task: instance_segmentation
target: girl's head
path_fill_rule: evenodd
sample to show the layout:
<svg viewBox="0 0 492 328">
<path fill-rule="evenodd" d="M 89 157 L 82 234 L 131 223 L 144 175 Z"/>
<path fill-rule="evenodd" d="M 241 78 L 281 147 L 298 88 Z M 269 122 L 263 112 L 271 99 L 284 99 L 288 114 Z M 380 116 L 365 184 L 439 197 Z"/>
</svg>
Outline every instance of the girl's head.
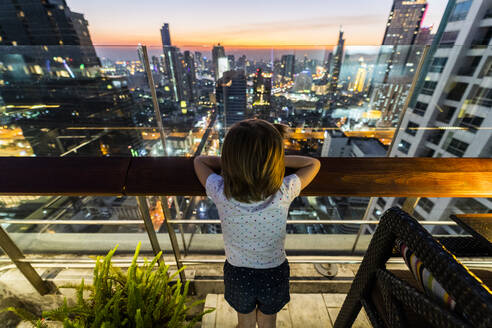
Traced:
<svg viewBox="0 0 492 328">
<path fill-rule="evenodd" d="M 225 138 L 222 150 L 221 163 L 224 182 L 224 192 L 227 198 L 231 198 L 246 203 L 263 200 L 278 191 L 282 183 L 285 170 L 284 161 L 283 140 L 281 134 L 273 125 L 266 121 L 258 119 L 249 119 L 237 123 L 230 129 Z"/>
</svg>

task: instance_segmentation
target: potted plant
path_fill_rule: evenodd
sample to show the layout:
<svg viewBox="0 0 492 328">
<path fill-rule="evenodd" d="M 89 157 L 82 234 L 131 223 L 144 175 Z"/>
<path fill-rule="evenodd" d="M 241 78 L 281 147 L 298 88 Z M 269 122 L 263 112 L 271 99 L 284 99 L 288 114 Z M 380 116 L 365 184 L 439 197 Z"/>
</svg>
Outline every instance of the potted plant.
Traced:
<svg viewBox="0 0 492 328">
<path fill-rule="evenodd" d="M 183 285 L 178 277 L 179 271 L 169 276 L 168 272 L 169 266 L 158 262 L 163 253 L 161 251 L 152 261 L 144 260 L 144 264 L 140 266 L 136 263 L 140 248 L 140 242 L 137 247 L 131 264 L 126 273 L 111 264 L 111 260 L 118 246 L 113 249 L 104 257 L 97 257 L 94 270 L 92 287 L 84 284 L 84 279 L 79 286 L 62 286 L 70 288 L 76 288 L 76 304 L 69 306 L 66 297 L 62 306 L 52 311 L 43 311 L 42 318 L 38 318 L 33 314 L 21 309 L 11 308 L 4 309 L 4 311 L 12 311 L 24 319 L 29 321 L 36 327 L 48 327 L 47 322 L 51 321 L 63 323 L 64 328 L 82 328 L 95 327 L 99 328 L 126 327 L 133 328 L 162 327 L 193 327 L 206 314 L 213 311 L 213 308 L 190 317 L 189 310 L 205 301 L 203 300 L 197 301 L 189 305 L 190 301 L 188 295 L 189 281 Z M 89 291 L 89 297 L 84 297 L 84 290 Z"/>
</svg>

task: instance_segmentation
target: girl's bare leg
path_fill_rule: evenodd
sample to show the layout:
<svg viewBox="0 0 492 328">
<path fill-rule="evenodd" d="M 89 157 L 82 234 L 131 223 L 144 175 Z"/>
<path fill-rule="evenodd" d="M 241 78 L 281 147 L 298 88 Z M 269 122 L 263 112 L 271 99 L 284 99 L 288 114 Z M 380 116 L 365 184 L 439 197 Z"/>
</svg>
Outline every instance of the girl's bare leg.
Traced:
<svg viewBox="0 0 492 328">
<path fill-rule="evenodd" d="M 256 320 L 259 328 L 275 328 L 276 326 L 276 320 L 277 314 L 270 315 L 264 314 L 258 309 L 257 312 Z"/>
<path fill-rule="evenodd" d="M 244 314 L 237 312 L 238 318 L 238 324 L 237 328 L 255 328 L 256 326 L 256 309 L 251 312 L 247 314 Z"/>
</svg>

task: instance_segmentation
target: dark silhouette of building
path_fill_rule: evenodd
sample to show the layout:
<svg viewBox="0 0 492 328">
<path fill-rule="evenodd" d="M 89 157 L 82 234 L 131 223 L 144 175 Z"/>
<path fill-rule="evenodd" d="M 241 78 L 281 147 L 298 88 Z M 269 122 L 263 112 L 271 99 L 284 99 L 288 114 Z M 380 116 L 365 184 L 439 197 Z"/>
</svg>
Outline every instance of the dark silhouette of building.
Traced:
<svg viewBox="0 0 492 328">
<path fill-rule="evenodd" d="M 172 46 L 170 34 L 169 25 L 168 23 L 164 23 L 161 29 L 161 34 L 162 42 L 163 46 Z"/>
<path fill-rule="evenodd" d="M 224 73 L 222 78 L 217 81 L 216 88 L 216 99 L 218 108 L 219 118 L 223 123 L 225 128 L 229 128 L 235 123 L 247 118 L 246 107 L 246 77 L 244 72 L 240 70 L 232 70 Z"/>
<path fill-rule="evenodd" d="M 342 28 L 340 28 L 338 41 L 336 49 L 333 56 L 333 68 L 331 73 L 330 84 L 328 90 L 329 108 L 331 109 L 335 106 L 337 98 L 339 94 L 338 86 L 344 54 L 344 49 L 345 39 L 343 39 L 343 32 Z"/>
<path fill-rule="evenodd" d="M 292 55 L 288 54 L 282 56 L 281 60 L 282 76 L 284 80 L 289 79 L 289 80 L 293 80 L 295 72 L 295 55 Z"/>
<path fill-rule="evenodd" d="M 261 70 L 263 69 L 257 69 L 254 77 L 253 84 L 253 102 L 252 106 L 255 113 L 259 113 L 262 118 L 270 117 L 271 103 L 272 73 L 266 73 Z"/>
<path fill-rule="evenodd" d="M 193 55 L 188 51 L 184 51 L 184 69 L 185 73 L 186 93 L 187 99 L 190 103 L 194 102 L 196 93 L 196 80 L 195 65 L 195 61 Z"/>
</svg>

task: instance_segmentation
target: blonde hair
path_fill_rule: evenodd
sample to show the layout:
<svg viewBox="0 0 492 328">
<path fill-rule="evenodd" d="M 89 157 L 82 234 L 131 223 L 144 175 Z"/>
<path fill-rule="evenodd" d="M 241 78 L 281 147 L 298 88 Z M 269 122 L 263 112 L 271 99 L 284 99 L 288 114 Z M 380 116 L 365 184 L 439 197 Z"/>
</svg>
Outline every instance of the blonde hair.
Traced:
<svg viewBox="0 0 492 328">
<path fill-rule="evenodd" d="M 221 163 L 225 195 L 228 199 L 233 198 L 238 201 L 247 203 L 263 200 L 278 191 L 282 184 L 285 171 L 284 160 L 283 140 L 281 134 L 273 125 L 266 121 L 258 119 L 250 119 L 236 123 L 227 134 L 222 149 Z"/>
</svg>

